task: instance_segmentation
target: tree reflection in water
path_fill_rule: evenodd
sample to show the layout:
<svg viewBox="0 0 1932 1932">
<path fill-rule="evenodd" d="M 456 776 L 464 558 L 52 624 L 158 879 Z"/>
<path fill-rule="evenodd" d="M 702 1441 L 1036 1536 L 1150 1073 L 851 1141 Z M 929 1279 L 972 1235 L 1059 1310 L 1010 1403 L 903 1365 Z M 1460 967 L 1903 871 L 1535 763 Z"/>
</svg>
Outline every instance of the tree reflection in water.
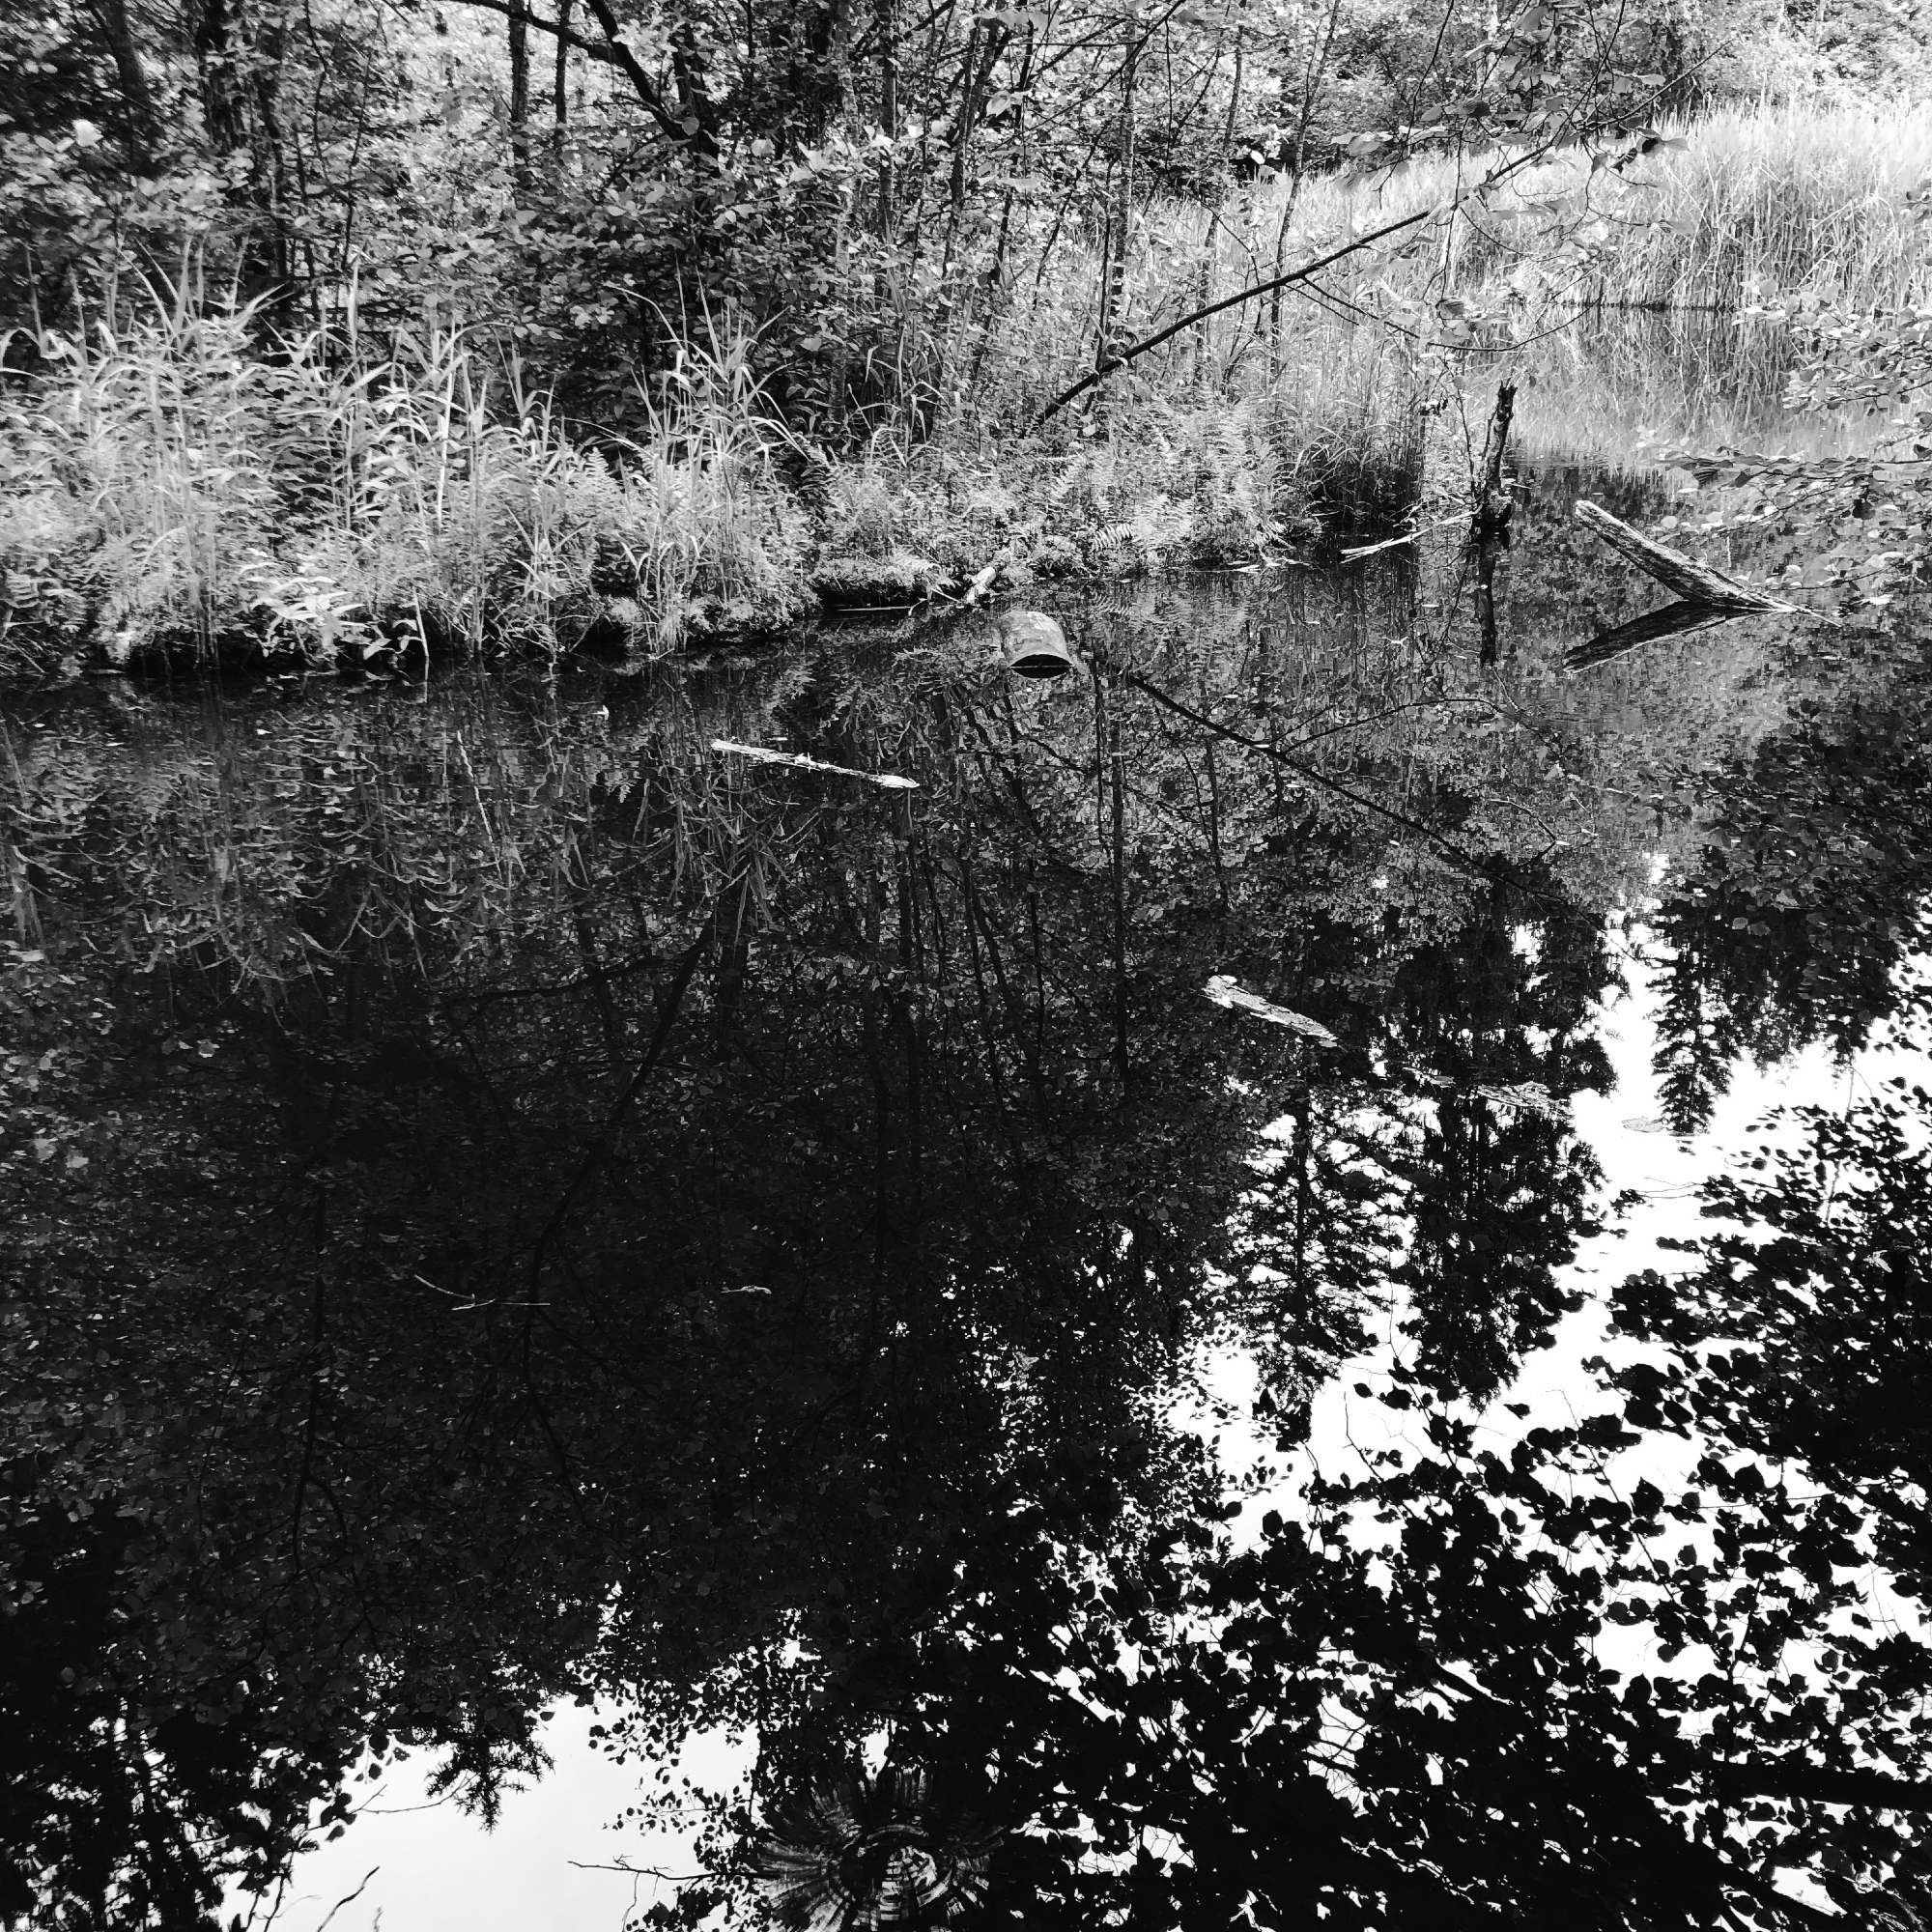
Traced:
<svg viewBox="0 0 1932 1932">
<path fill-rule="evenodd" d="M 943 1925 L 957 1920 L 985 1900 L 987 1871 L 1002 1834 L 968 1816 L 943 1818 L 929 1799 L 926 1777 L 917 1771 L 890 1769 L 873 1777 L 858 1772 L 811 1782 L 776 1812 L 752 1847 L 747 1866 L 779 1919 L 809 1932 L 884 1932 L 884 1928 Z"/>
<path fill-rule="evenodd" d="M 1426 574 L 1292 583 L 1264 606 L 1154 590 L 1065 616 L 1099 677 L 1069 696 L 1024 693 L 992 671 L 968 629 L 830 640 L 778 668 L 559 691 L 485 685 L 188 700 L 114 686 L 17 709 L 7 835 L 17 931 L 9 999 L 5 1360 L 1 1828 L 17 1862 L 6 1909 L 71 1925 L 205 1923 L 226 1876 L 269 1886 L 317 1804 L 329 1830 L 363 1749 L 434 1748 L 479 1804 L 533 1761 L 536 1718 L 569 1693 L 621 1701 L 613 1744 L 668 1761 L 694 1724 L 756 1729 L 753 1789 L 712 1818 L 714 1880 L 658 1916 L 687 1924 L 719 1908 L 810 1924 L 1600 1926 L 1807 1922 L 1777 1888 L 1792 1867 L 1855 1901 L 1911 1896 L 1919 1856 L 1886 1792 L 1842 1780 L 1883 1762 L 1897 1796 L 1918 1760 L 1903 1713 L 1917 1663 L 1860 1638 L 1839 1562 L 1859 1532 L 1715 1446 L 1701 1499 L 1601 1491 L 1604 1458 L 1690 1413 L 1671 1379 L 1605 1387 L 1615 1414 L 1496 1452 L 1469 1420 L 1573 1305 L 1561 1269 L 1595 1219 L 1596 1172 L 1563 1103 L 1607 1078 L 1593 1014 L 1613 982 L 1604 915 L 1645 870 L 1662 784 L 1705 760 L 1740 799 L 1779 753 L 1740 753 L 1721 693 L 1761 668 L 1735 639 L 1703 642 L 1701 701 L 1544 679 L 1564 640 L 1520 543 L 1516 662 L 1495 673 L 1424 637 Z M 1391 1308 L 1406 1337 L 1391 1400 L 1426 1425 L 1429 1455 L 1323 1489 L 1245 1554 L 1227 1545 L 1222 1476 L 1176 1406 L 1209 1352 L 1238 1347 L 1261 1366 L 1258 1412 L 1293 1446 L 1313 1393 Z M 1712 1661 L 1701 1680 L 1598 1664 L 1606 1620 Z M 916 779 L 916 793 L 714 754 L 712 740 L 793 745 L 829 764 Z M 1778 1690 L 1770 1647 L 1830 1630 L 1804 1695 Z M 1314 1023 L 1298 1031 L 1207 997 L 1223 979 Z M 1722 896 L 1692 865 L 1673 906 Z"/>
</svg>

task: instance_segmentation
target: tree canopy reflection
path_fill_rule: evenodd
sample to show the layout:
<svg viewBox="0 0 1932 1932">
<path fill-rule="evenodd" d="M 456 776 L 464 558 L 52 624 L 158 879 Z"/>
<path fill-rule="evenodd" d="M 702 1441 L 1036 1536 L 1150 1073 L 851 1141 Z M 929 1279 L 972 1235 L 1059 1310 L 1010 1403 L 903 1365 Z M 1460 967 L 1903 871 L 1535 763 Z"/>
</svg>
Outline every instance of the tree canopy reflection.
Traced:
<svg viewBox="0 0 1932 1932">
<path fill-rule="evenodd" d="M 1564 1104 L 1607 1077 L 1592 1016 L 1614 978 L 1603 914 L 1642 862 L 1640 827 L 1577 804 L 1592 720 L 1484 708 L 1403 625 L 1418 587 L 1399 574 L 1350 587 L 1068 613 L 1104 675 L 1067 694 L 1025 695 L 987 671 L 966 625 L 881 646 L 863 636 L 786 666 L 572 691 L 482 685 L 194 702 L 112 686 L 10 723 L 14 945 L 6 1322 L 4 1823 L 22 1873 L 5 1909 L 78 1925 L 205 1922 L 227 1873 L 268 1884 L 317 1806 L 329 1830 L 364 1748 L 434 1747 L 479 1804 L 533 1760 L 535 1719 L 559 1695 L 619 1693 L 645 1748 L 711 1720 L 757 1726 L 762 1816 L 719 1819 L 719 1882 L 665 1913 L 770 1909 L 740 1851 L 842 1788 L 848 1823 L 886 1790 L 960 1824 L 901 1842 L 891 1821 L 848 1833 L 915 1918 L 939 1911 L 940 1844 L 972 1876 L 942 1890 L 959 1923 L 1764 1924 L 1780 1844 L 1816 1862 L 1804 1782 L 1822 1719 L 1619 1676 L 1589 1650 L 1613 1604 L 1688 1644 L 1732 1599 L 1676 1604 L 1644 1564 L 1680 1497 L 1586 1508 L 1566 1486 L 1647 1412 L 1486 1456 L 1459 1418 L 1500 1389 L 1569 1306 L 1559 1270 L 1594 1220 L 1597 1175 Z M 1182 1400 L 1208 1350 L 1246 1353 L 1285 1451 L 1299 1442 L 1311 1395 L 1392 1307 L 1408 1341 L 1394 1402 L 1428 1421 L 1434 1455 L 1317 1492 L 1311 1517 L 1229 1544 L 1221 1476 Z M 1841 1769 L 1896 1738 L 1897 1695 L 1855 1645 L 1842 1651 Z M 838 765 L 916 779 L 898 793 L 715 753 L 781 736 Z M 1751 1535 L 1815 1568 L 1834 1530 L 1755 1499 Z M 1833 1833 L 1855 1888 L 1905 1869 L 1896 1834 Z M 1205 997 L 1218 975 L 1312 1022 L 1300 1031 Z M 1739 1841 L 1740 1794 L 1772 1807 L 1770 1847 Z M 1696 1727 L 1719 1713 L 1740 1742 L 1719 1776 Z M 1777 1614 L 1813 1629 L 1836 1582 Z M 789 1894 L 830 1912 L 823 1861 Z M 883 1736 L 889 1783 L 849 1783 Z"/>
</svg>

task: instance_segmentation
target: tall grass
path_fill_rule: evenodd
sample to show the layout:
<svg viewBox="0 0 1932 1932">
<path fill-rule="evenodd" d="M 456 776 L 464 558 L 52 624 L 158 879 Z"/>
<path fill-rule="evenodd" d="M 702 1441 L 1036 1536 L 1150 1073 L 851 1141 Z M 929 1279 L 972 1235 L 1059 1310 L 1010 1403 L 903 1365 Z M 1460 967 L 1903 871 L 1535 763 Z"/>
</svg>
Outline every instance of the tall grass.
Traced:
<svg viewBox="0 0 1932 1932">
<path fill-rule="evenodd" d="M 1797 298 L 1863 308 L 1915 304 L 1932 294 L 1932 267 L 1925 246 L 1923 187 L 1932 177 L 1932 108 L 1810 111 L 1787 105 L 1774 110 L 1720 110 L 1674 131 L 1686 144 L 1653 162 L 1657 206 L 1609 259 L 1598 290 L 1599 300 L 1735 306 Z"/>
<path fill-rule="evenodd" d="M 613 621 L 649 648 L 667 648 L 696 626 L 782 624 L 804 595 L 797 517 L 774 472 L 779 435 L 750 375 L 744 344 L 723 329 L 690 353 L 650 400 L 650 437 L 606 453 L 568 434 L 545 396 L 474 346 L 465 330 L 432 322 L 387 345 L 312 335 L 263 355 L 249 311 L 180 302 L 101 318 L 86 332 L 36 338 L 43 372 L 0 405 L 0 552 L 9 668 L 25 668 L 94 647 L 120 663 L 154 651 L 210 661 L 236 646 L 311 664 L 359 660 L 400 649 L 553 652 Z"/>
<path fill-rule="evenodd" d="M 1460 224 L 1452 264 L 1457 293 L 1515 290 L 1581 305 L 1739 308 L 1786 298 L 1863 307 L 1910 304 L 1932 296 L 1921 190 L 1932 181 L 1932 105 L 1826 106 L 1790 101 L 1716 109 L 1635 135 L 1563 149 L 1521 175 Z M 1300 203 L 1303 237 L 1449 201 L 1473 174 L 1470 163 L 1442 159 L 1413 163 L 1385 178 L 1334 181 Z M 1397 277 L 1414 285 L 1418 270 L 1440 272 L 1443 259 L 1413 251 Z M 1646 134 L 1662 137 L 1643 153 Z"/>
<path fill-rule="evenodd" d="M 750 337 L 706 318 L 703 336 L 680 349 L 671 369 L 643 399 L 643 434 L 620 445 L 618 513 L 607 546 L 624 557 L 641 622 L 655 645 L 668 649 L 690 629 L 769 626 L 795 617 L 806 603 L 804 517 L 777 485 L 775 464 L 780 452 L 803 449 L 769 407 L 753 364 Z"/>
</svg>

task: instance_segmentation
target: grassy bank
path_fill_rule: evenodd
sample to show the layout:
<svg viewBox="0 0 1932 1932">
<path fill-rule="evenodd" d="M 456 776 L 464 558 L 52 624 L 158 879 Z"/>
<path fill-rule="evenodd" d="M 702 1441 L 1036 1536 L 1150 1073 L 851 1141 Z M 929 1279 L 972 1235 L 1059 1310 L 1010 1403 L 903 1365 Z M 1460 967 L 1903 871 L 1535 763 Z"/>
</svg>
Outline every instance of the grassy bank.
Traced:
<svg viewBox="0 0 1932 1932">
<path fill-rule="evenodd" d="M 1370 357 L 1253 398 L 1204 393 L 1178 403 L 1139 390 L 1099 416 L 1011 446 L 993 432 L 945 434 L 914 448 L 890 433 L 837 457 L 785 427 L 753 373 L 753 343 L 721 329 L 640 400 L 643 433 L 616 439 L 566 421 L 508 365 L 452 328 L 430 328 L 377 355 L 358 343 L 309 339 L 265 360 L 242 314 L 181 312 L 38 343 L 44 368 L 10 394 L 0 431 L 0 669 L 27 675 L 92 659 L 355 663 L 388 654 L 553 656 L 587 646 L 647 657 L 695 643 L 767 636 L 817 608 L 920 602 L 979 581 L 1020 589 L 1037 578 L 1248 561 L 1333 518 L 1360 515 L 1380 465 L 1414 466 L 1381 417 L 1411 406 Z"/>
<path fill-rule="evenodd" d="M 1421 230 L 1400 256 L 1355 258 L 1282 302 L 1256 300 L 1186 329 L 1042 428 L 1047 403 L 1091 365 L 1104 267 L 1098 235 L 1017 223 L 1006 269 L 972 302 L 907 323 L 942 343 L 948 376 L 827 448 L 782 422 L 757 374 L 758 345 L 724 324 L 700 330 L 671 372 L 642 392 L 622 439 L 564 420 L 496 341 L 435 320 L 397 339 L 309 336 L 267 357 L 245 313 L 135 300 L 83 333 L 37 340 L 38 373 L 10 386 L 0 424 L 0 670 L 38 673 L 71 661 L 248 655 L 319 666 L 394 653 L 552 655 L 592 645 L 650 656 L 696 641 L 771 634 L 817 606 L 911 602 L 979 582 L 1017 590 L 1040 577 L 1250 562 L 1326 533 L 1395 531 L 1434 494 L 1453 508 L 1486 397 L 1503 374 L 1520 381 L 1520 433 L 1530 448 L 1639 452 L 1671 419 L 1682 433 L 1762 437 L 1776 412 L 1781 352 L 1722 319 L 1647 351 L 1602 319 L 1615 307 L 1719 312 L 1782 301 L 1871 311 L 1930 298 L 1915 189 L 1932 166 L 1932 114 L 1815 113 L 1791 107 L 1713 114 L 1646 153 L 1560 154 L 1488 204 Z M 1260 185 L 1216 212 L 1157 202 L 1140 212 L 1121 278 L 1126 337 L 1150 334 L 1209 300 L 1405 213 L 1453 200 L 1459 180 L 1443 162 L 1378 177 Z"/>
<path fill-rule="evenodd" d="M 511 367 L 476 352 L 460 330 L 432 327 L 376 356 L 356 342 L 299 341 L 265 360 L 243 313 L 198 314 L 182 308 L 71 340 L 42 339 L 46 373 L 13 396 L 0 433 L 7 472 L 0 523 L 9 660 L 93 647 L 116 663 L 156 651 L 211 658 L 242 649 L 309 662 L 353 661 L 412 643 L 432 653 L 567 650 L 601 627 L 640 649 L 749 615 L 780 623 L 803 608 L 800 512 L 772 479 L 777 437 L 741 355 L 695 358 L 663 388 L 649 440 L 604 453 L 574 437 Z"/>
</svg>

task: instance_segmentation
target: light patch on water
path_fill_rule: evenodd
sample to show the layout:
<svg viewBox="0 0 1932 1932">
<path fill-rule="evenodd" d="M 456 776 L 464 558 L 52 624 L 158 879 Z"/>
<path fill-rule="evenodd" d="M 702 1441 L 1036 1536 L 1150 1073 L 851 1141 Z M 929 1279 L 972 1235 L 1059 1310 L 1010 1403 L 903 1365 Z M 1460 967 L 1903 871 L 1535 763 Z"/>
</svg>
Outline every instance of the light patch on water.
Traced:
<svg viewBox="0 0 1932 1932">
<path fill-rule="evenodd" d="M 1504 1457 L 1533 1428 L 1565 1428 L 1608 1406 L 1601 1373 L 1583 1365 L 1662 1359 L 1661 1350 L 1610 1334 L 1606 1299 L 1616 1282 L 1647 1268 L 1667 1276 L 1685 1272 L 1694 1260 L 1665 1245 L 1708 1232 L 1699 1191 L 1705 1179 L 1734 1169 L 1765 1148 L 1794 1148 L 1805 1138 L 1803 1123 L 1775 1113 L 1815 1104 L 1842 1112 L 1897 1076 L 1932 1083 L 1924 1051 L 1883 1040 L 1845 1065 L 1816 1045 L 1770 1068 L 1740 1065 L 1705 1130 L 1686 1140 L 1666 1133 L 1654 1067 L 1659 1002 L 1656 984 L 1635 958 L 1649 935 L 1634 927 L 1623 966 L 1630 990 L 1598 1007 L 1595 1027 L 1615 1076 L 1609 1094 L 1579 1093 L 1570 1100 L 1577 1132 L 1603 1165 L 1605 1200 L 1628 1192 L 1640 1198 L 1611 1228 L 1580 1244 L 1566 1275 L 1589 1293 L 1583 1306 L 1559 1321 L 1550 1346 L 1524 1358 L 1515 1382 L 1486 1406 L 1455 1408 L 1475 1422 L 1478 1442 Z M 1213 1406 L 1211 1435 L 1242 1508 L 1227 1526 L 1237 1548 L 1255 1548 L 1267 1512 L 1299 1517 L 1310 1478 L 1360 1473 L 1390 1449 L 1409 1460 L 1434 1454 L 1424 1432 L 1428 1408 L 1398 1411 L 1378 1398 L 1392 1386 L 1406 1304 L 1395 1297 L 1382 1315 L 1376 1343 L 1339 1368 L 1313 1400 L 1307 1441 L 1285 1456 L 1275 1448 L 1273 1431 L 1252 1420 L 1259 1367 L 1243 1350 L 1218 1347 L 1197 1366 L 1196 1382 Z M 1671 1492 L 1686 1488 L 1706 1445 L 1659 1434 L 1605 1463 L 1604 1479 L 1624 1494 L 1641 1479 Z M 1635 1634 L 1608 1626 L 1605 1655 L 1623 1668 L 1664 1668 L 1627 1647 Z M 1866 1581 L 1882 1615 L 1907 1615 L 1876 1571 Z M 1195 1426 L 1211 1426 L 1204 1409 Z"/>
<path fill-rule="evenodd" d="M 257 1932 L 620 1932 L 633 1914 L 675 1894 L 674 1879 L 698 1876 L 693 1832 L 664 1831 L 623 1818 L 639 1801 L 646 1768 L 617 1762 L 591 1740 L 591 1726 L 611 1723 L 614 1710 L 565 1705 L 550 1713 L 537 1734 L 554 1768 L 535 1783 L 506 1795 L 494 1832 L 447 1798 L 432 1799 L 427 1790 L 439 1754 L 420 1751 L 363 1786 L 355 1821 L 342 1837 L 298 1857 L 277 1911 L 264 1901 L 251 1918 L 240 1899 L 227 1905 Z M 714 1730 L 688 1740 L 678 1769 L 709 1792 L 731 1790 L 749 1775 L 755 1747 Z"/>
</svg>

